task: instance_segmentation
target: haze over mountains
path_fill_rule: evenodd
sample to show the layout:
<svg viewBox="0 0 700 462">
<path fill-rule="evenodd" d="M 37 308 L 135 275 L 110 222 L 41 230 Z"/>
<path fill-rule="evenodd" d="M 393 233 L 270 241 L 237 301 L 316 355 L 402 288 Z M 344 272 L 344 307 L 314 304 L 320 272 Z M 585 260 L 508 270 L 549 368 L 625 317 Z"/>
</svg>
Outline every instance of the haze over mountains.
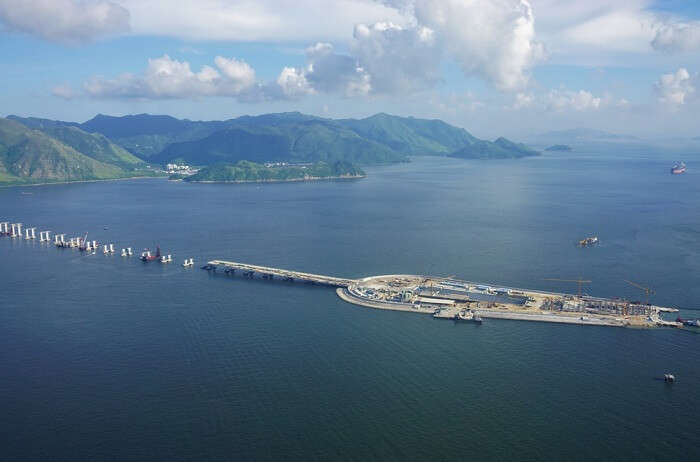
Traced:
<svg viewBox="0 0 700 462">
<path fill-rule="evenodd" d="M 116 178 L 154 173 L 143 169 L 147 164 L 158 165 L 174 162 L 183 162 L 194 165 L 233 164 L 242 160 L 257 162 L 277 161 L 290 162 L 345 162 L 362 165 L 403 162 L 413 155 L 450 156 L 469 159 L 510 158 L 539 155 L 524 145 L 500 138 L 494 142 L 478 139 L 465 130 L 440 121 L 393 116 L 381 113 L 364 119 L 329 119 L 292 112 L 254 116 L 244 116 L 224 121 L 194 121 L 167 116 L 142 114 L 117 117 L 100 114 L 85 123 L 64 122 L 46 119 L 10 116 L 0 122 L 0 172 L 0 181 L 13 183 Z"/>
</svg>

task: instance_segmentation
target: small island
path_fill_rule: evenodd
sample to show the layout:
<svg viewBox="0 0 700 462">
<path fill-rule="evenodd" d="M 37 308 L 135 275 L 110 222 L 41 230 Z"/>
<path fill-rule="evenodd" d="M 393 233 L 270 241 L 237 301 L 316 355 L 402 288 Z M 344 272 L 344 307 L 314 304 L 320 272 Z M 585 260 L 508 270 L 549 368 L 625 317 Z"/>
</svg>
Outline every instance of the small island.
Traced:
<svg viewBox="0 0 700 462">
<path fill-rule="evenodd" d="M 340 161 L 328 163 L 323 161 L 312 163 L 297 164 L 280 162 L 261 164 L 243 160 L 233 164 L 218 164 L 203 168 L 193 175 L 182 178 L 185 182 L 225 182 L 236 183 L 259 182 L 284 182 L 340 179 L 363 178 L 365 174 L 363 170 L 351 163 Z"/>
<path fill-rule="evenodd" d="M 553 145 L 546 148 L 545 151 L 555 151 L 568 152 L 572 151 L 572 147 L 568 145 L 558 144 L 557 145 Z"/>
</svg>

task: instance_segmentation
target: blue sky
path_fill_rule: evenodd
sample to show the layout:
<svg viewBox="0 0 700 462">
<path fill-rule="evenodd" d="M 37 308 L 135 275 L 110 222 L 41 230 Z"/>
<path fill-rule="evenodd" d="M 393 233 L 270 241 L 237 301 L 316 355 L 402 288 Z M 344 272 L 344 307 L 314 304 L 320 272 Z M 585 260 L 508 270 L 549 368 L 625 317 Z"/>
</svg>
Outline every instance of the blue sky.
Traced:
<svg viewBox="0 0 700 462">
<path fill-rule="evenodd" d="M 162 113 L 194 119 L 224 119 L 241 115 L 294 110 L 330 117 L 362 117 L 381 112 L 448 120 L 483 137 L 509 136 L 520 137 L 555 129 L 586 127 L 650 137 L 700 136 L 695 123 L 700 107 L 700 2 L 633 0 L 363 0 L 77 0 L 0 0 L 1 113 L 84 121 L 97 114 Z"/>
</svg>

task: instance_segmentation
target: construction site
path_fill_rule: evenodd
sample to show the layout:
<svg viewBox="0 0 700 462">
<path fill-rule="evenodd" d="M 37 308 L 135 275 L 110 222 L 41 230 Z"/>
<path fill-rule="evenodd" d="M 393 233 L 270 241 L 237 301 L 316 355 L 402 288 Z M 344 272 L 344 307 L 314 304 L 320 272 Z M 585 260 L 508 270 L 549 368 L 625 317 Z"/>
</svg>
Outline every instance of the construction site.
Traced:
<svg viewBox="0 0 700 462">
<path fill-rule="evenodd" d="M 632 301 L 620 298 L 601 298 L 583 294 L 583 285 L 592 281 L 581 279 L 547 279 L 553 281 L 578 284 L 578 294 L 571 294 L 513 288 L 446 278 L 411 275 L 396 275 L 376 276 L 359 279 L 342 278 L 230 261 L 214 260 L 201 268 L 213 272 L 221 270 L 224 275 L 233 276 L 239 274 L 246 278 L 254 278 L 256 274 L 262 279 L 270 281 L 276 278 L 288 282 L 300 281 L 309 284 L 335 287 L 339 297 L 347 302 L 372 308 L 412 312 L 430 315 L 437 319 L 448 319 L 459 321 L 493 318 L 624 327 L 682 327 L 682 323 L 675 321 L 667 321 L 660 317 L 662 313 L 678 312 L 675 308 L 663 307 L 651 304 L 649 298 L 653 290 L 631 281 L 625 281 L 644 293 L 645 301 Z"/>
<path fill-rule="evenodd" d="M 654 290 L 632 281 L 624 281 L 644 293 L 644 301 L 632 301 L 620 298 L 602 298 L 583 294 L 583 285 L 593 282 L 582 278 L 574 279 L 549 278 L 545 280 L 563 283 L 575 283 L 578 287 L 577 295 L 571 294 L 521 289 L 445 278 L 413 275 L 397 275 L 377 276 L 358 279 L 344 278 L 214 259 L 201 268 L 215 272 L 221 268 L 226 275 L 240 274 L 249 279 L 257 275 L 266 280 L 280 279 L 290 282 L 296 281 L 334 287 L 339 297 L 348 302 L 373 308 L 406 311 L 428 314 L 438 319 L 448 319 L 481 323 L 483 319 L 494 318 L 625 327 L 629 326 L 646 327 L 664 326 L 681 327 L 699 322 L 667 321 L 660 316 L 664 312 L 678 312 L 675 308 L 662 307 L 649 303 Z M 48 231 L 39 231 L 38 242 L 64 249 L 76 249 L 86 255 L 94 255 L 99 251 L 108 257 L 118 252 L 114 243 L 102 243 L 88 239 L 88 234 L 66 239 L 66 234 L 53 234 Z M 0 222 L 0 236 L 30 241 L 37 239 L 36 227 L 25 227 L 22 223 Z M 171 263 L 173 255 L 161 255 L 159 246 L 154 255 L 146 248 L 139 258 L 143 262 Z M 133 255 L 132 247 L 121 248 L 120 256 L 129 258 Z M 186 258 L 182 266 L 187 269 L 194 265 L 194 258 Z"/>
<path fill-rule="evenodd" d="M 570 294 L 502 287 L 448 278 L 440 278 L 410 275 L 390 275 L 364 278 L 337 290 L 338 295 L 348 302 L 374 308 L 415 312 L 429 314 L 436 318 L 458 320 L 465 312 L 476 313 L 482 318 L 493 318 L 624 327 L 647 327 L 664 326 L 679 327 L 678 322 L 662 320 L 662 312 L 678 312 L 676 308 L 660 307 L 648 302 L 653 290 L 631 281 L 625 281 L 645 294 L 645 301 L 634 301 L 618 298 L 601 298 L 582 294 L 582 285 L 592 281 L 580 279 L 548 279 L 556 281 L 577 283 L 579 288 L 577 295 Z"/>
</svg>

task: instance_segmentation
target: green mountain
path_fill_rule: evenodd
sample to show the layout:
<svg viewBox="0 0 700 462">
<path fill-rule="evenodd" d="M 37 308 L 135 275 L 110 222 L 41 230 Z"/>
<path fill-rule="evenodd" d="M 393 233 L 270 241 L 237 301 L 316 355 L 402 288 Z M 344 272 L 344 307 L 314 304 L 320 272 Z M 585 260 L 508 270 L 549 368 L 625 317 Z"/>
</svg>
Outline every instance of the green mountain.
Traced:
<svg viewBox="0 0 700 462">
<path fill-rule="evenodd" d="M 364 172 L 353 164 L 339 161 L 330 163 L 320 162 L 304 165 L 296 165 L 268 166 L 248 161 L 240 161 L 235 164 L 218 164 L 204 168 L 197 173 L 183 179 L 189 182 L 255 182 L 278 181 L 295 181 L 315 179 L 337 178 L 342 177 L 348 178 L 364 176 Z"/>
<path fill-rule="evenodd" d="M 379 164 L 405 161 L 409 155 L 447 155 L 466 158 L 515 158 L 539 154 L 522 145 L 500 138 L 493 142 L 478 139 L 463 129 L 452 126 L 442 121 L 401 117 L 380 114 L 364 119 L 349 119 L 333 120 L 293 112 L 258 116 L 246 116 L 225 121 L 226 128 L 216 131 L 201 139 L 173 143 L 148 160 L 162 163 L 178 161 L 202 165 L 224 162 L 233 163 L 243 159 L 256 162 L 275 161 L 308 162 L 339 160 L 362 164 Z"/>
<path fill-rule="evenodd" d="M 136 168 L 143 166 L 142 162 L 120 147 L 113 144 L 101 135 L 88 134 L 73 126 L 56 124 L 44 124 L 45 131 L 31 128 L 15 120 L 0 118 L 0 184 L 19 184 L 107 179 L 133 176 L 137 174 Z M 36 120 L 27 123 L 36 126 Z M 50 132 L 54 132 L 55 136 L 51 136 Z"/>
<path fill-rule="evenodd" d="M 497 159 L 516 158 L 539 155 L 539 152 L 531 149 L 520 143 L 515 143 L 502 137 L 492 142 L 481 140 L 477 140 L 448 155 L 451 157 L 467 159 Z"/>
<path fill-rule="evenodd" d="M 478 140 L 470 134 L 466 130 L 452 126 L 440 120 L 431 120 L 401 117 L 381 113 L 364 119 L 346 119 L 337 121 L 364 137 L 385 145 L 399 152 L 412 155 L 446 155 Z"/>
<path fill-rule="evenodd" d="M 273 161 L 292 162 L 347 162 L 355 164 L 382 164 L 406 161 L 411 155 L 438 155 L 465 158 L 514 158 L 539 154 L 522 145 L 500 138 L 492 142 L 476 138 L 464 129 L 452 126 L 442 121 L 393 116 L 382 113 L 363 119 L 345 119 L 335 120 L 302 114 L 297 112 L 256 115 L 220 121 L 194 121 L 167 116 L 142 114 L 117 117 L 101 114 L 82 124 L 33 118 L 14 118 L 29 127 L 41 131 L 91 158 L 127 169 L 139 166 L 138 160 L 131 153 L 149 162 L 161 164 L 183 162 L 196 165 L 231 164 L 244 160 L 261 163 Z"/>
<path fill-rule="evenodd" d="M 364 164 L 375 164 L 401 162 L 407 160 L 405 153 L 398 152 L 385 145 L 364 137 L 334 121 L 295 113 L 288 113 L 249 117 L 244 117 L 228 121 L 229 127 L 213 133 L 202 139 L 172 144 L 151 159 L 155 162 L 164 163 L 178 161 L 201 165 L 206 165 L 223 162 L 234 163 L 240 160 L 249 160 L 255 162 L 278 161 L 298 162 L 339 161 Z"/>
<path fill-rule="evenodd" d="M 27 127 L 39 130 L 73 148 L 77 151 L 102 162 L 113 164 L 128 169 L 146 166 L 145 163 L 122 147 L 112 142 L 100 133 L 88 133 L 79 128 L 77 124 L 34 118 L 21 118 L 14 115 L 7 118 L 21 123 Z"/>
<path fill-rule="evenodd" d="M 201 139 L 219 130 L 226 128 L 228 122 L 222 121 L 194 121 L 177 119 L 171 116 L 142 114 L 117 117 L 98 114 L 96 117 L 80 125 L 81 129 L 91 133 L 100 133 L 129 151 L 144 159 L 150 160 L 149 158 L 159 153 L 172 143 Z"/>
</svg>

